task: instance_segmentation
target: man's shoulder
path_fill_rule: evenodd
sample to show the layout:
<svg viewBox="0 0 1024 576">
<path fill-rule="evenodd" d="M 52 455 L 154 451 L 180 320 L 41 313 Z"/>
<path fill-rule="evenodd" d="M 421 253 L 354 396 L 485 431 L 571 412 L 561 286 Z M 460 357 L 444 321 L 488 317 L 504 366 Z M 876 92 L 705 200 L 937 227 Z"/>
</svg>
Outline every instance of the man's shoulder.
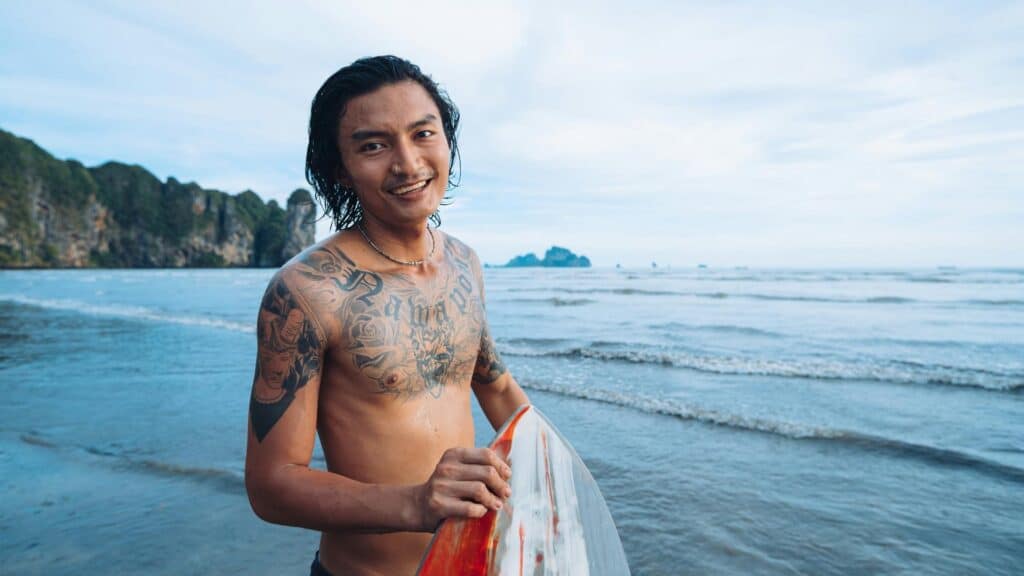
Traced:
<svg viewBox="0 0 1024 576">
<path fill-rule="evenodd" d="M 356 288 L 364 284 L 373 284 L 368 278 L 357 283 L 358 269 L 354 261 L 346 255 L 335 235 L 307 248 L 292 258 L 278 269 L 268 283 L 267 292 L 288 293 L 292 295 L 291 302 L 305 313 L 329 323 L 327 319 L 343 306 L 348 290 Z M 331 333 L 330 326 L 322 326 L 324 333 Z"/>
<path fill-rule="evenodd" d="M 281 266 L 271 280 L 271 285 L 275 282 L 283 282 L 293 289 L 305 289 L 335 278 L 348 276 L 353 271 L 357 269 L 357 265 L 342 249 L 336 234 L 308 247 Z"/>
<path fill-rule="evenodd" d="M 480 266 L 479 258 L 475 250 L 463 241 L 452 235 L 438 231 L 442 236 L 442 241 L 447 250 L 456 257 L 464 259 L 476 267 Z"/>
<path fill-rule="evenodd" d="M 297 272 L 308 271 L 312 269 L 324 272 L 333 272 L 338 269 L 331 264 L 339 266 L 355 267 L 355 263 L 345 253 L 342 249 L 342 244 L 340 233 L 336 233 L 308 247 L 293 257 L 280 267 L 279 272 L 291 275 Z"/>
</svg>

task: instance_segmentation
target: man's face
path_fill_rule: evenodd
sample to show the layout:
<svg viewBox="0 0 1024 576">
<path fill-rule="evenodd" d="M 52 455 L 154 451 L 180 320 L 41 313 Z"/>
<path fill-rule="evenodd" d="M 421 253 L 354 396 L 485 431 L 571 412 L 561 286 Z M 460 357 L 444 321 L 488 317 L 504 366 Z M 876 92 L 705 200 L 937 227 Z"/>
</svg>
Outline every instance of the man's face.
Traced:
<svg viewBox="0 0 1024 576">
<path fill-rule="evenodd" d="M 440 111 L 424 88 L 412 80 L 384 86 L 373 92 L 350 100 L 340 121 L 338 141 L 344 173 L 338 176 L 342 184 L 354 189 L 366 214 L 387 224 L 404 225 L 423 223 L 437 209 L 445 193 L 449 168 L 449 148 L 442 128 Z"/>
</svg>

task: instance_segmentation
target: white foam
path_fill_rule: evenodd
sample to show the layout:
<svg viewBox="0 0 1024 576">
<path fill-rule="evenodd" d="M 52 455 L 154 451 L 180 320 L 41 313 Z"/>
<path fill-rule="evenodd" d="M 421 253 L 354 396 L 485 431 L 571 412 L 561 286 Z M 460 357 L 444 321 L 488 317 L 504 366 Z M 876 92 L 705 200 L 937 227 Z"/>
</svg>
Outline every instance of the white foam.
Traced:
<svg viewBox="0 0 1024 576">
<path fill-rule="evenodd" d="M 704 408 L 675 400 L 649 397 L 596 388 L 581 388 L 530 381 L 525 381 L 521 384 L 526 388 L 559 394 L 566 396 L 603 402 L 636 409 L 645 412 L 672 416 L 687 420 L 693 420 L 716 425 L 775 434 L 791 438 L 838 438 L 847 437 L 852 434 L 847 431 L 747 416 Z"/>
<path fill-rule="evenodd" d="M 97 316 L 124 318 L 156 322 L 215 328 L 248 334 L 255 333 L 255 326 L 213 317 L 175 314 L 143 307 L 120 305 L 98 305 L 70 299 L 49 299 L 35 298 L 22 295 L 2 294 L 0 300 L 3 300 L 55 310 L 62 310 Z"/>
<path fill-rule="evenodd" d="M 863 380 L 912 384 L 931 384 L 970 387 L 1005 392 L 1021 388 L 1020 375 L 968 368 L 928 365 L 914 366 L 904 362 L 899 365 L 866 359 L 858 361 L 828 360 L 806 360 L 788 359 L 782 360 L 733 356 L 698 355 L 676 350 L 606 350 L 584 347 L 552 351 L 521 346 L 507 345 L 500 348 L 503 355 L 530 357 L 572 357 L 677 367 L 710 373 L 730 375 L 786 377 L 826 380 Z"/>
</svg>

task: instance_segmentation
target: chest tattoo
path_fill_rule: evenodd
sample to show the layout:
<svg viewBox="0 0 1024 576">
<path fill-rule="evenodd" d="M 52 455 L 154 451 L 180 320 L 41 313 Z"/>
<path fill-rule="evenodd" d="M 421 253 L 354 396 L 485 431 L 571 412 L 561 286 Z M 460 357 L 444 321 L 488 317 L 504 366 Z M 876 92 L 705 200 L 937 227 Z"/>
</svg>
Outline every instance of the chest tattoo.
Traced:
<svg viewBox="0 0 1024 576">
<path fill-rule="evenodd" d="M 311 252 L 303 260 L 303 273 L 310 281 L 303 294 L 319 310 L 330 311 L 330 322 L 336 322 L 341 336 L 341 347 L 353 367 L 375 386 L 376 392 L 406 399 L 425 394 L 439 399 L 447 386 L 470 383 L 476 363 L 483 330 L 483 309 L 478 287 L 469 263 L 469 252 L 448 239 L 445 243 L 446 264 L 429 283 L 419 284 L 404 274 L 382 274 L 357 268 L 353 261 L 336 248 L 325 248 Z"/>
</svg>

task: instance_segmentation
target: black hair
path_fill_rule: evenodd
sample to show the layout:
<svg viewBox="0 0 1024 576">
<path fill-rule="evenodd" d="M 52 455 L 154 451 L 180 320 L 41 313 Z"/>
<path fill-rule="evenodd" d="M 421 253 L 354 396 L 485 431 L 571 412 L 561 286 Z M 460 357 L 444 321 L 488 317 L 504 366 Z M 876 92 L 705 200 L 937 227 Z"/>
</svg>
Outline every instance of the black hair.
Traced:
<svg viewBox="0 0 1024 576">
<path fill-rule="evenodd" d="M 323 208 L 324 215 L 332 218 L 336 231 L 353 225 L 362 218 L 362 207 L 354 190 L 341 184 L 337 178 L 344 170 L 338 145 L 339 122 L 350 100 L 374 91 L 383 86 L 411 80 L 423 87 L 439 109 L 445 137 L 450 149 L 450 161 L 447 190 L 458 186 L 455 167 L 458 160 L 457 130 L 460 116 L 457 108 L 443 89 L 416 65 L 404 59 L 391 55 L 360 58 L 327 78 L 312 101 L 305 174 Z M 440 215 L 436 210 L 429 218 L 435 227 L 440 225 Z"/>
</svg>

